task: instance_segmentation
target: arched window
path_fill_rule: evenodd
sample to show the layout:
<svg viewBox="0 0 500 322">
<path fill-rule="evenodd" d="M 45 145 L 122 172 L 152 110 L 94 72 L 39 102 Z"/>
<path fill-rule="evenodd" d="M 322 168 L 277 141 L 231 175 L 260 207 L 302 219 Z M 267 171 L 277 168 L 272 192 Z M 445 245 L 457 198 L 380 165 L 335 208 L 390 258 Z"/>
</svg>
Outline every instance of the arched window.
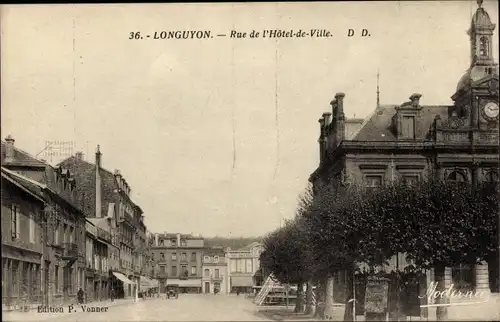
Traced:
<svg viewBox="0 0 500 322">
<path fill-rule="evenodd" d="M 448 181 L 457 182 L 466 182 L 467 180 L 464 174 L 461 173 L 457 171 L 453 171 L 453 172 L 449 174 L 447 179 Z"/>
<path fill-rule="evenodd" d="M 484 36 L 480 38 L 480 43 L 479 52 L 480 56 L 488 56 L 489 52 L 489 42 L 487 37 Z"/>
<path fill-rule="evenodd" d="M 204 276 L 206 277 L 210 276 L 210 272 L 209 269 L 204 269 Z"/>
<path fill-rule="evenodd" d="M 485 175 L 485 182 L 489 183 L 493 183 L 498 181 L 498 173 L 496 171 L 492 170 Z"/>
</svg>

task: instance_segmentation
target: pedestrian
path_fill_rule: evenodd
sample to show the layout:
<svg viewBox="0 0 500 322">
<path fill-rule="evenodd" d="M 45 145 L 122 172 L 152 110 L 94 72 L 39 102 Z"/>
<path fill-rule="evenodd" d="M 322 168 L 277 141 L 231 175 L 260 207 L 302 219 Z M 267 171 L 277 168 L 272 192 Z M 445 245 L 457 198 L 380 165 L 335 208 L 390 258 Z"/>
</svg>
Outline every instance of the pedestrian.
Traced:
<svg viewBox="0 0 500 322">
<path fill-rule="evenodd" d="M 84 300 L 84 292 L 81 287 L 77 293 L 77 296 L 79 304 L 83 304 Z"/>
<path fill-rule="evenodd" d="M 115 293 L 114 288 L 111 288 L 110 294 L 111 302 L 114 302 L 115 297 Z"/>
</svg>

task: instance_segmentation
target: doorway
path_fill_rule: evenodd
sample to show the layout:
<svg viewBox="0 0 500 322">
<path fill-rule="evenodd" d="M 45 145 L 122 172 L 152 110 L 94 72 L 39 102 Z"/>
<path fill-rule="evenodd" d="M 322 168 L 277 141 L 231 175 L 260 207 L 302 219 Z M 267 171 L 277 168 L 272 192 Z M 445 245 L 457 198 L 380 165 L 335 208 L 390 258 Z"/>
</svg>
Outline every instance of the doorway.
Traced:
<svg viewBox="0 0 500 322">
<path fill-rule="evenodd" d="M 210 292 L 210 282 L 205 282 L 205 289 L 204 293 L 205 293 L 209 294 Z"/>
</svg>

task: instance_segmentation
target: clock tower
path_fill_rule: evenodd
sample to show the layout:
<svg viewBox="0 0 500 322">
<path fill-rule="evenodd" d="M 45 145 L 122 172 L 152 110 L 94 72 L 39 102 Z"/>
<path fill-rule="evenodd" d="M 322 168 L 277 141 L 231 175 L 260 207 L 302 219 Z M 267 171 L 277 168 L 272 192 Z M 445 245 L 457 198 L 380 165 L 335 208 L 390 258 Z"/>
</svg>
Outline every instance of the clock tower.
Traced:
<svg viewBox="0 0 500 322">
<path fill-rule="evenodd" d="M 498 126 L 499 117 L 498 78 L 498 65 L 494 61 L 492 44 L 495 25 L 492 23 L 488 14 L 482 6 L 482 0 L 477 0 L 478 7 L 472 19 L 470 28 L 468 32 L 470 39 L 470 47 L 471 61 L 470 66 L 458 83 L 456 93 L 452 96 L 455 108 L 454 112 L 462 118 L 465 124 L 473 130 L 486 131 L 495 131 Z"/>
</svg>

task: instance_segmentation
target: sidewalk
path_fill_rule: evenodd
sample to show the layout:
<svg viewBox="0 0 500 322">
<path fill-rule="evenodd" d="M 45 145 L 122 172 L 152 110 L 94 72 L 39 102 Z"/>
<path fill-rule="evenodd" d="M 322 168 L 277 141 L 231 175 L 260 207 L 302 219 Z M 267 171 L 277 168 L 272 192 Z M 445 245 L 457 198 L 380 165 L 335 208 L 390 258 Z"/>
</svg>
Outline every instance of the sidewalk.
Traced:
<svg viewBox="0 0 500 322">
<path fill-rule="evenodd" d="M 42 321 L 52 319 L 60 316 L 69 314 L 68 310 L 69 304 L 63 305 L 53 306 L 53 308 L 62 308 L 63 312 L 61 313 L 38 313 L 37 307 L 34 309 L 27 312 L 10 311 L 6 311 L 2 312 L 2 321 Z M 85 304 L 72 304 L 75 311 L 80 312 L 81 310 L 80 305 L 85 305 L 91 307 L 111 307 L 125 305 L 134 303 L 134 298 L 127 298 L 125 299 L 118 299 L 111 303 L 111 300 L 99 301 L 90 302 Z M 143 299 L 139 299 L 137 302 L 141 301 Z"/>
</svg>

